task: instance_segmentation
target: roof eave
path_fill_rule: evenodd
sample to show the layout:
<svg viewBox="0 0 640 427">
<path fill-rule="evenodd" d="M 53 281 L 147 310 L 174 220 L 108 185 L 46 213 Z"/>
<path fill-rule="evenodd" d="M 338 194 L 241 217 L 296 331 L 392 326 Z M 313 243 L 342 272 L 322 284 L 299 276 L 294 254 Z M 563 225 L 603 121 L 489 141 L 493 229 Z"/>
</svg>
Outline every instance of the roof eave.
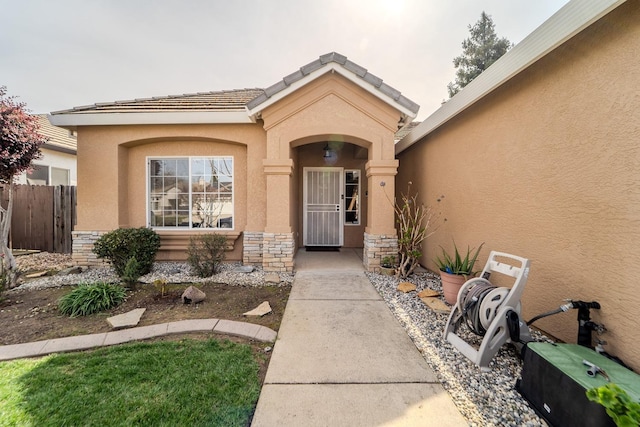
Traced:
<svg viewBox="0 0 640 427">
<path fill-rule="evenodd" d="M 44 144 L 43 144 L 41 148 L 49 150 L 68 154 L 77 155 L 77 150 L 72 148 L 59 146 L 60 145 L 55 145 L 49 142 Z"/>
<path fill-rule="evenodd" d="M 591 2 L 571 1 L 563 7 L 468 85 L 443 105 L 396 144 L 395 151 L 397 155 L 467 109 L 515 76 L 561 45 L 599 19 L 628 0 L 602 0 L 597 2 Z"/>
<path fill-rule="evenodd" d="M 302 78 L 287 84 L 286 78 L 277 84 L 284 86 L 282 88 L 271 95 L 261 95 L 264 99 L 252 108 L 253 101 L 248 104 L 247 109 L 248 115 L 254 120 L 260 119 L 262 111 L 304 86 L 326 74 L 335 72 L 346 78 L 353 83 L 400 111 L 405 122 L 409 122 L 417 116 L 418 106 L 412 109 L 407 108 L 392 97 L 373 87 L 371 83 L 363 79 L 353 72 L 347 69 L 338 63 L 331 62 L 324 65 L 320 68 L 314 70 Z M 257 102 L 260 99 L 256 98 Z"/>
<path fill-rule="evenodd" d="M 111 112 L 89 113 L 68 113 L 62 112 L 50 114 L 48 117 L 51 123 L 56 126 L 68 129 L 75 129 L 80 126 L 136 125 L 159 124 L 238 124 L 255 123 L 244 111 L 223 112 L 191 111 L 174 111 L 172 112 L 145 112 L 125 113 Z"/>
</svg>

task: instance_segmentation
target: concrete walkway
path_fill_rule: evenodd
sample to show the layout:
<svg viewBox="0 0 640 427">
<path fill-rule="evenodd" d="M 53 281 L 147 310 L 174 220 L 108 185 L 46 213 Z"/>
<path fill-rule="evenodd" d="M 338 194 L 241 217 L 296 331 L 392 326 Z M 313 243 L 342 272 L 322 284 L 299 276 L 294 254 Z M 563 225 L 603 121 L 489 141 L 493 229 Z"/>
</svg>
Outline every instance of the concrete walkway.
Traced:
<svg viewBox="0 0 640 427">
<path fill-rule="evenodd" d="M 20 358 L 42 356 L 53 353 L 82 350 L 98 347 L 119 344 L 132 341 L 137 341 L 166 335 L 197 332 L 210 332 L 237 336 L 265 342 L 274 342 L 277 334 L 272 329 L 259 325 L 243 322 L 215 319 L 191 319 L 148 326 L 131 328 L 103 333 L 46 340 L 28 343 L 0 346 L 0 361 L 10 360 Z"/>
<path fill-rule="evenodd" d="M 467 426 L 466 422 L 421 355 L 364 274 L 359 252 L 344 249 L 340 252 L 311 252 L 299 251 L 296 257 L 296 275 L 251 427 L 276 426 Z"/>
</svg>

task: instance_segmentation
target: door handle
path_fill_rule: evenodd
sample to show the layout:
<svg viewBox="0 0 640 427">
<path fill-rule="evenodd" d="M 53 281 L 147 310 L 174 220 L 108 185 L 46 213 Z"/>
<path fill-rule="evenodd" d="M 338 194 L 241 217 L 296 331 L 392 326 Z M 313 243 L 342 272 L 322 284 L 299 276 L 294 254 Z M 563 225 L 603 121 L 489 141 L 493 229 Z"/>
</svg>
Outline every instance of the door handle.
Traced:
<svg viewBox="0 0 640 427">
<path fill-rule="evenodd" d="M 340 205 L 336 205 L 336 212 L 339 212 L 340 210 Z"/>
</svg>

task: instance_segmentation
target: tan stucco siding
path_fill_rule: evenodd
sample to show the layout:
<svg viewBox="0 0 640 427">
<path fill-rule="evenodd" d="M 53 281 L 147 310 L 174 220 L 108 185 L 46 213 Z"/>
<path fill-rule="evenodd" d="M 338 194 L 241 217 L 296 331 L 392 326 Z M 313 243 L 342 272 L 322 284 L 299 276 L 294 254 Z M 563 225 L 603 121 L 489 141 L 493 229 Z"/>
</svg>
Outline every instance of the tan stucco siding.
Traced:
<svg viewBox="0 0 640 427">
<path fill-rule="evenodd" d="M 480 261 L 483 266 L 490 249 L 508 252 L 532 259 L 531 272 L 524 296 L 523 310 L 525 319 L 560 306 L 565 298 L 599 301 L 602 305 L 600 312 L 594 312 L 594 320 L 604 323 L 609 330 L 602 338 L 609 342 L 608 350 L 640 369 L 640 334 L 636 317 L 640 303 L 640 289 L 636 265 L 640 259 L 640 106 L 640 3 L 627 2 L 458 117 L 399 155 L 400 165 L 397 186 L 402 191 L 411 180 L 423 200 L 441 212 L 441 227 L 427 242 L 423 262 L 432 269 L 436 268 L 432 260 L 441 246 L 452 250 L 452 238 L 461 247 L 487 242 Z M 535 325 L 563 340 L 575 343 L 577 332 L 576 311 L 541 320 Z"/>
<path fill-rule="evenodd" d="M 265 134 L 260 125 L 253 125 L 177 126 L 122 126 L 81 128 L 78 137 L 79 164 L 78 209 L 77 231 L 106 231 L 121 227 L 137 227 L 147 225 L 146 205 L 147 201 L 147 158 L 169 156 L 232 156 L 234 160 L 234 231 L 263 230 L 265 222 L 265 181 L 262 172 L 262 160 L 265 156 Z M 241 247 L 236 247 L 231 256 L 239 257 Z"/>
<path fill-rule="evenodd" d="M 393 178 L 395 174 L 394 137 L 401 116 L 397 110 L 338 74 L 328 74 L 297 90 L 294 95 L 286 97 L 266 109 L 262 115 L 267 133 L 267 158 L 274 161 L 282 161 L 292 157 L 292 148 L 297 149 L 300 156 L 299 162 L 295 164 L 291 179 L 285 182 L 284 177 L 268 178 L 282 183 L 274 186 L 269 185 L 270 199 L 281 201 L 277 208 L 269 209 L 267 223 L 280 224 L 284 227 L 273 230 L 295 231 L 297 239 L 302 229 L 301 210 L 302 194 L 299 187 L 302 183 L 302 165 L 312 165 L 306 161 L 307 151 L 301 147 L 311 144 L 328 142 L 338 148 L 346 146 L 361 147 L 366 150 L 366 156 L 377 175 L 383 170 L 382 175 L 367 177 L 365 164 L 359 160 L 357 166 L 362 168 L 363 180 L 369 188 L 374 180 L 377 186 L 382 179 L 387 185 L 386 190 L 391 198 L 394 193 Z M 394 234 L 393 210 L 380 190 L 376 190 L 377 209 L 372 209 L 372 204 L 363 205 L 367 211 L 365 215 L 368 232 L 374 234 Z M 359 233 L 362 242 L 362 231 L 349 230 L 349 236 Z M 335 166 L 343 167 L 343 158 Z M 349 244 L 357 245 L 350 236 Z M 289 197 L 289 207 L 285 203 L 285 197 Z M 278 196 L 277 191 L 283 191 L 282 197 Z M 384 164 L 384 169 L 375 168 Z"/>
</svg>

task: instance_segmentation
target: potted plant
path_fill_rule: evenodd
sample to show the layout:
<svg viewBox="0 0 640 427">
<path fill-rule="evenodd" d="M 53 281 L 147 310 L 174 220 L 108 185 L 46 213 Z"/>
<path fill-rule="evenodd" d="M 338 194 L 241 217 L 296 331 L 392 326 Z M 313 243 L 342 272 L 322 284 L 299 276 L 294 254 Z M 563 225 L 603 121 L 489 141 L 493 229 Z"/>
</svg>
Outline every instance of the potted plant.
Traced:
<svg viewBox="0 0 640 427">
<path fill-rule="evenodd" d="M 386 256 L 382 258 L 381 262 L 381 266 L 380 270 L 381 274 L 391 276 L 395 274 L 396 266 L 396 260 L 395 256 Z"/>
<path fill-rule="evenodd" d="M 456 303 L 459 290 L 465 282 L 475 275 L 473 269 L 479 253 L 484 244 L 483 242 L 472 254 L 475 248 L 468 247 L 464 258 L 460 253 L 454 241 L 454 252 L 453 256 L 448 253 L 442 247 L 442 254 L 434 260 L 440 270 L 443 292 L 446 301 L 453 306 Z"/>
</svg>

